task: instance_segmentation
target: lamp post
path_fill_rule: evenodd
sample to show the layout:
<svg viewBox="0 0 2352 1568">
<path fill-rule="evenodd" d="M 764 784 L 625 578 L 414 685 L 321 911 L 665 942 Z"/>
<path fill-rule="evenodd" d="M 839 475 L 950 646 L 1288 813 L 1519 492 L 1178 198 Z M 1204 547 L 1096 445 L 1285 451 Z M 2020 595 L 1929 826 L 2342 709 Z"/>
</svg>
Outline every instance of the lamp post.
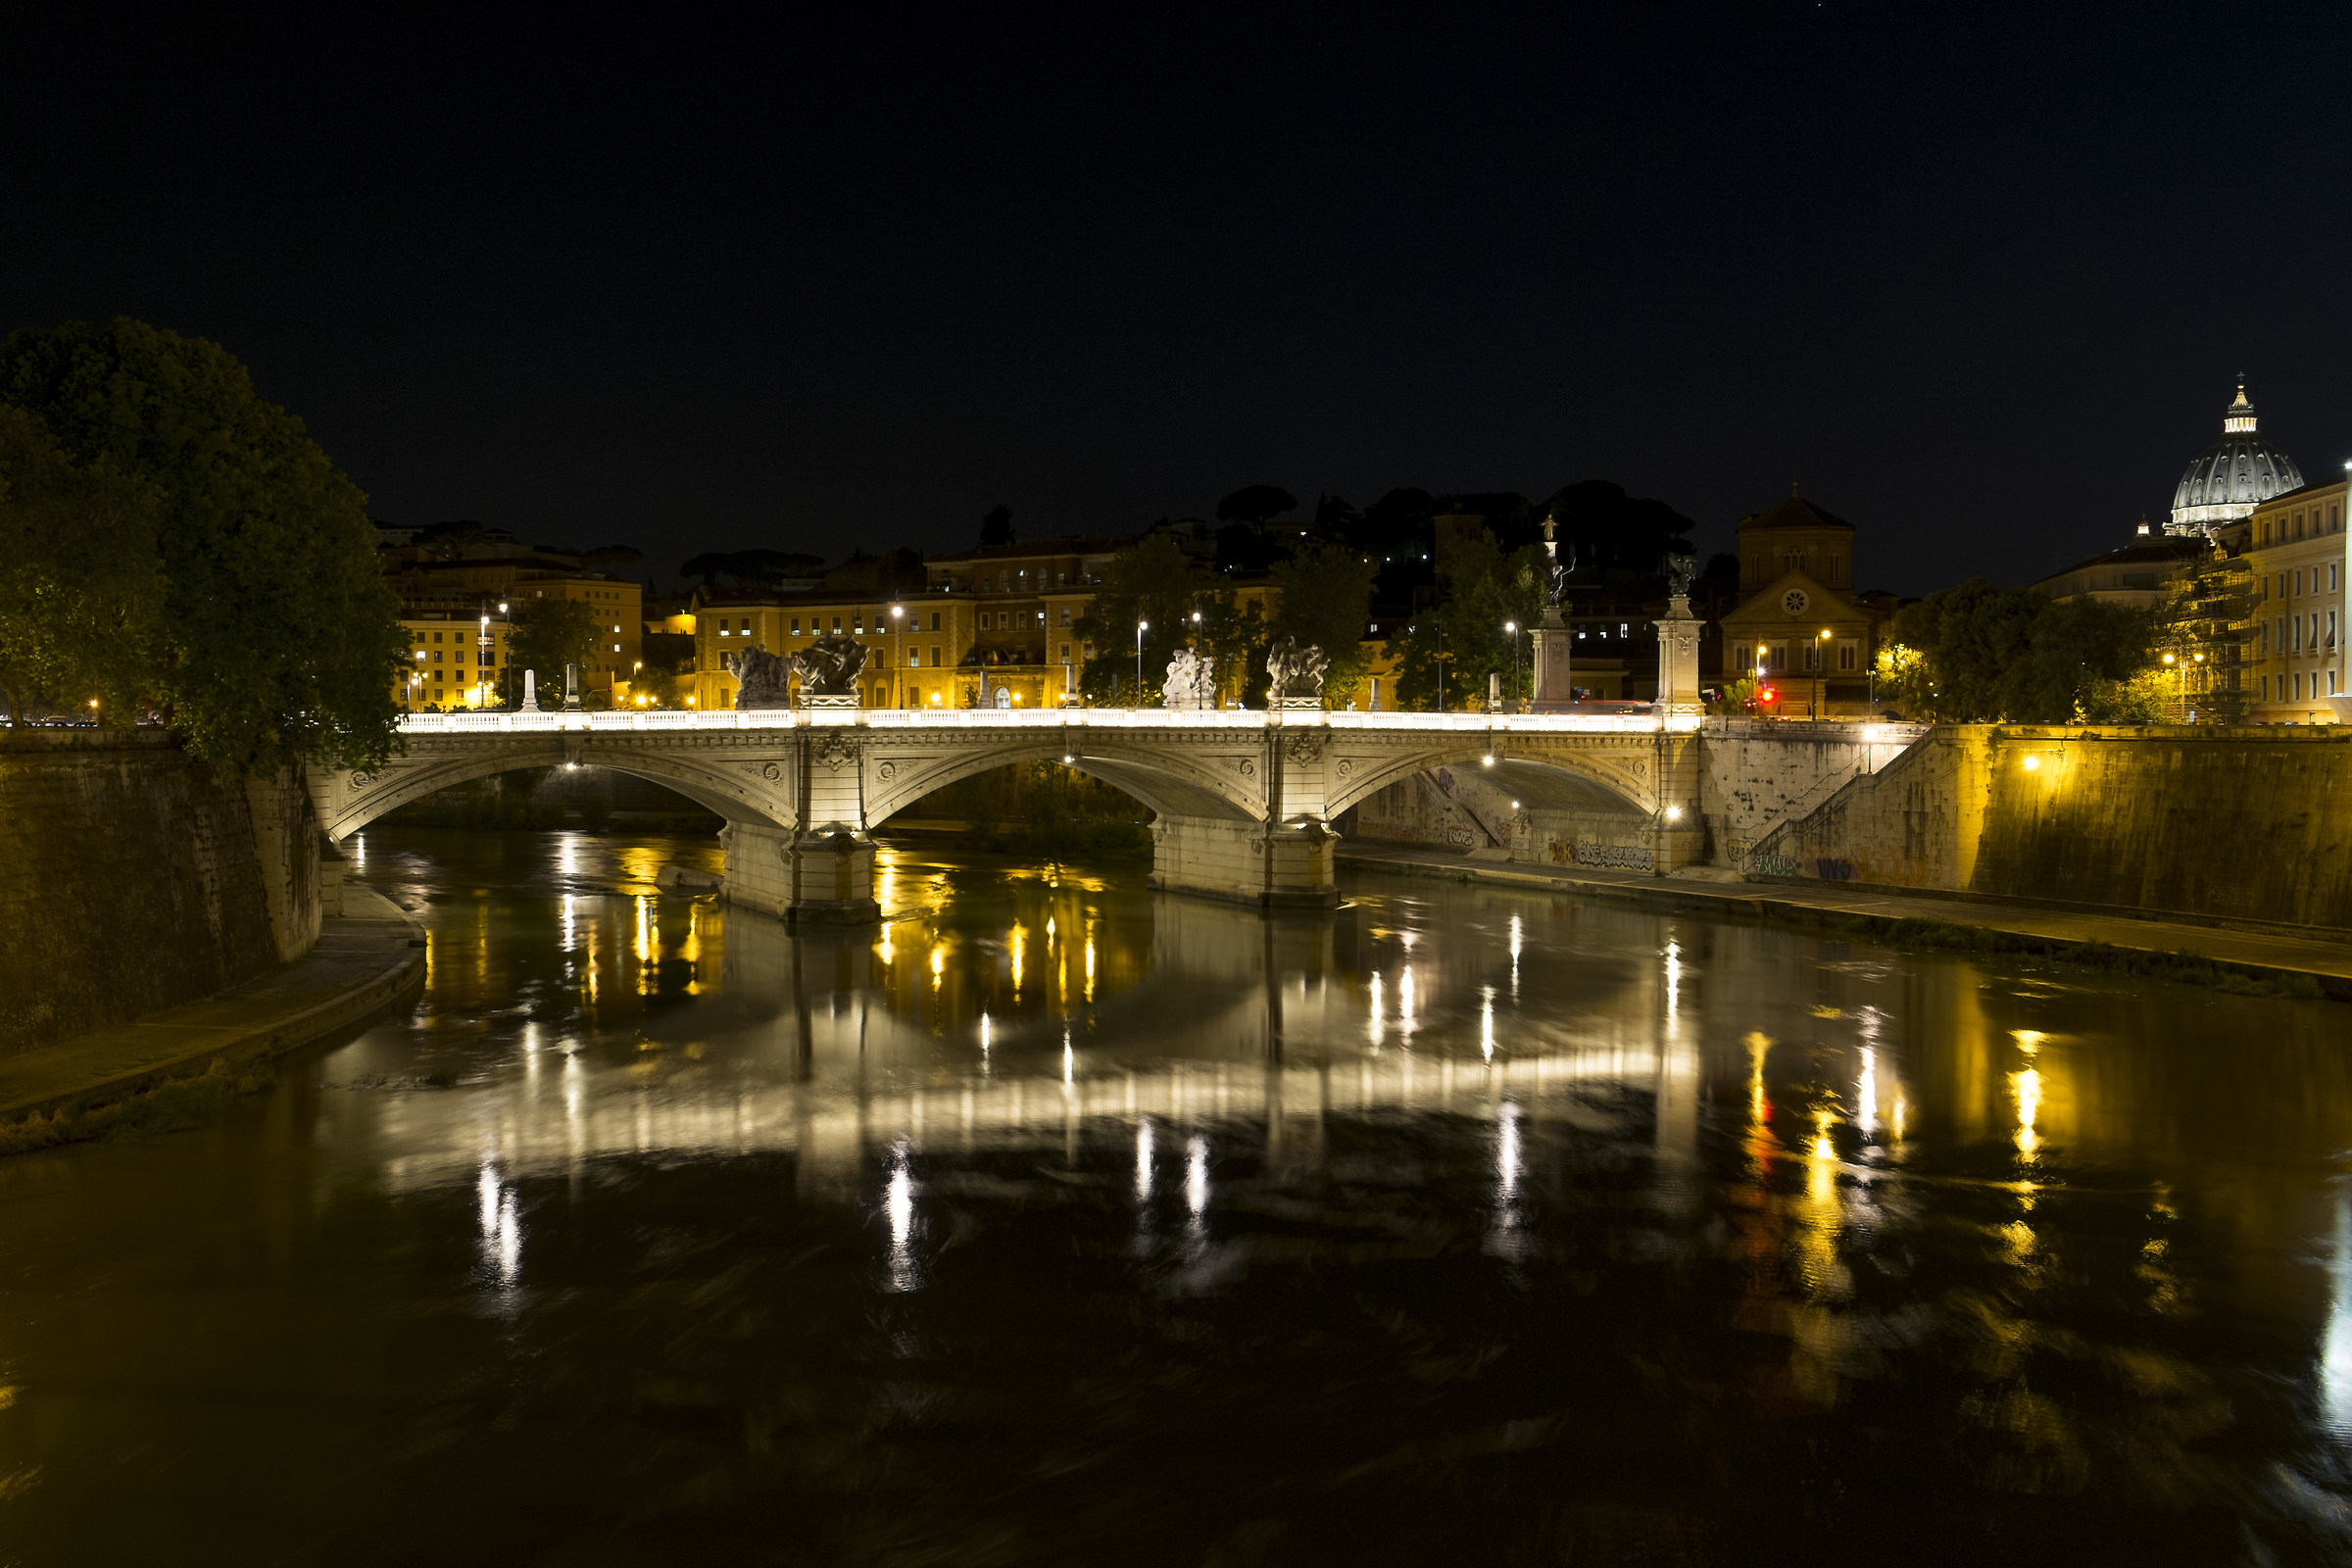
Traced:
<svg viewBox="0 0 2352 1568">
<path fill-rule="evenodd" d="M 904 611 L 902 604 L 893 603 L 890 611 L 893 622 L 894 644 L 894 669 L 896 673 L 897 694 L 900 700 L 897 706 L 905 708 L 906 685 L 903 672 L 905 666 L 903 646 Z"/>
<path fill-rule="evenodd" d="M 1201 613 L 1197 609 L 1192 612 L 1190 616 L 1194 641 L 1198 654 L 1201 623 Z M 1214 706 L 1211 698 L 1197 696 L 1197 702 L 1204 706 Z M 1198 694 L 1198 684 L 1195 690 Z"/>
<path fill-rule="evenodd" d="M 1143 637 L 1149 625 L 1148 621 L 1139 619 L 1136 637 L 1136 655 L 1138 687 L 1135 707 L 1139 710 L 1144 706 L 1143 667 Z"/>
<path fill-rule="evenodd" d="M 1812 716 L 1817 722 L 1824 717 L 1823 710 L 1826 693 L 1826 664 L 1828 642 L 1832 635 L 1830 630 L 1824 629 L 1818 634 L 1816 647 L 1813 712 Z"/>
<path fill-rule="evenodd" d="M 1518 691 L 1521 675 L 1521 661 L 1520 628 L 1515 620 L 1506 620 L 1504 629 L 1512 636 L 1514 657 L 1514 674 L 1512 693 L 1515 698 L 1519 695 Z"/>
</svg>

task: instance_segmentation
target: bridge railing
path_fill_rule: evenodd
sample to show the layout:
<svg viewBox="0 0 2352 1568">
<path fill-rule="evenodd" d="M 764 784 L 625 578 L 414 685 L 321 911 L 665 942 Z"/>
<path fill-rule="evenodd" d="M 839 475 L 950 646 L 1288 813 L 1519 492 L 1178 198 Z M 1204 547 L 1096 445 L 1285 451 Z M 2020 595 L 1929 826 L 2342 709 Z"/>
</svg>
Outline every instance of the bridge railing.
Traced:
<svg viewBox="0 0 2352 1568">
<path fill-rule="evenodd" d="M 414 735 L 592 731 L 764 730 L 848 726 L 900 730 L 983 730 L 1055 728 L 1261 730 L 1271 726 L 1379 731 L 1642 734 L 1658 732 L 1663 721 L 1653 713 L 1514 713 L 1331 710 L 1050 709 L 826 710 L 812 715 L 789 709 L 649 710 L 463 711 L 404 716 L 400 731 Z M 1696 720 L 1670 720 L 1671 728 L 1697 728 Z"/>
</svg>

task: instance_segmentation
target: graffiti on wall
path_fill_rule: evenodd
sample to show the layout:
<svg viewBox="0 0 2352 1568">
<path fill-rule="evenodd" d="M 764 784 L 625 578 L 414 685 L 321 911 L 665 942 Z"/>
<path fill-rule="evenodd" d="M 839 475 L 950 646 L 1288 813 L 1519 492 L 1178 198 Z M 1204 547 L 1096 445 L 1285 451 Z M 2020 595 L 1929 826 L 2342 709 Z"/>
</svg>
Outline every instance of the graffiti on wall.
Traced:
<svg viewBox="0 0 2352 1568">
<path fill-rule="evenodd" d="M 1587 840 L 1569 843 L 1554 838 L 1547 846 L 1553 863 L 1648 871 L 1655 869 L 1655 854 L 1648 846 L 1609 844 Z"/>
</svg>

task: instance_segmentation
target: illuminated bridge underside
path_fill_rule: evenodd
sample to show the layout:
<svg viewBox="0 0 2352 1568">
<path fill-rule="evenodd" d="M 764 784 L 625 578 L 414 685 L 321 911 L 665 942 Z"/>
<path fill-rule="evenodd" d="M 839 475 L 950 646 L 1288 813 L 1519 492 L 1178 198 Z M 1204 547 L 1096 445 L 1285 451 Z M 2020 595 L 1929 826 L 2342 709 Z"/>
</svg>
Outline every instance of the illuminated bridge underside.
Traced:
<svg viewBox="0 0 2352 1568">
<path fill-rule="evenodd" d="M 1058 759 L 1132 795 L 1156 812 L 1153 885 L 1277 906 L 1329 906 L 1337 902 L 1331 822 L 1380 789 L 1442 765 L 1477 766 L 1530 804 L 1620 813 L 1653 835 L 1661 872 L 1697 858 L 1700 834 L 1668 824 L 1668 807 L 1696 806 L 1696 730 L 1614 715 L 1388 714 L 1304 712 L 820 712 L 439 714 L 404 723 L 405 751 L 376 772 L 318 774 L 311 787 L 322 823 L 339 840 L 388 810 L 439 789 L 507 769 L 575 763 L 620 769 L 664 784 L 723 816 L 730 900 L 799 919 L 873 919 L 871 829 L 958 778 L 1010 763 Z"/>
</svg>

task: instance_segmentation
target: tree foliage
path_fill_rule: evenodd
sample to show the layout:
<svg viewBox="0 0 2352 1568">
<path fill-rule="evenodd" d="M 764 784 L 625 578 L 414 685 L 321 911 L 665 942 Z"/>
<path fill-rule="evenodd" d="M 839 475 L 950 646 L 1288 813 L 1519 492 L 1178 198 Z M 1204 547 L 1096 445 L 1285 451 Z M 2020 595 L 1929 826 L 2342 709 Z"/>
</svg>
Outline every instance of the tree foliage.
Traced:
<svg viewBox="0 0 2352 1568">
<path fill-rule="evenodd" d="M 1263 523 L 1294 510 L 1298 504 L 1296 497 L 1277 485 L 1253 484 L 1235 491 L 1220 500 L 1215 510 L 1216 519 L 1221 522 Z"/>
<path fill-rule="evenodd" d="M 1136 705 L 1138 626 L 1142 622 L 1142 706 L 1156 706 L 1166 666 L 1176 650 L 1197 644 L 1191 614 L 1200 608 L 1206 622 L 1215 608 L 1201 603 L 1219 589 L 1167 534 L 1152 534 L 1107 564 L 1090 606 L 1073 629 L 1094 645 L 1094 655 L 1081 673 L 1080 689 L 1091 701 Z M 1218 672 L 1228 672 L 1221 658 Z"/>
<path fill-rule="evenodd" d="M 1904 607 L 1896 615 L 1878 664 L 1880 696 L 1907 716 L 1949 722 L 2067 723 L 2095 719 L 2114 721 L 2143 708 L 2157 623 L 2150 613 L 2084 599 L 2061 604 L 2029 589 L 1995 589 L 1980 577 Z"/>
<path fill-rule="evenodd" d="M 0 405 L 0 700 L 14 724 L 44 710 L 81 710 L 94 699 L 101 722 L 135 721 L 160 646 L 165 586 L 156 550 L 157 509 L 148 489 L 105 466 L 84 469 L 69 461 L 40 421 L 26 411 Z"/>
<path fill-rule="evenodd" d="M 1486 701 L 1490 674 L 1497 674 L 1506 700 L 1523 697 L 1533 678 L 1525 630 L 1542 616 L 1548 562 L 1541 545 L 1528 545 L 1506 554 L 1491 531 L 1479 525 L 1450 536 L 1436 564 L 1438 603 L 1418 612 L 1402 633 L 1389 641 L 1386 652 L 1397 662 L 1397 697 L 1409 709 L 1477 707 Z M 1522 630 L 1515 636 L 1504 628 L 1514 621 Z"/>
<path fill-rule="evenodd" d="M 219 345 L 121 318 L 106 325 L 18 331 L 0 346 L 0 401 L 38 416 L 70 463 L 118 474 L 146 490 L 155 510 L 154 542 L 146 554 L 166 586 L 141 684 L 194 755 L 264 768 L 313 754 L 351 766 L 379 762 L 394 742 L 393 681 L 410 646 L 375 558 L 376 535 L 361 493 L 307 434 L 300 420 L 257 395 L 245 367 Z"/>
<path fill-rule="evenodd" d="M 551 698 L 561 703 L 564 689 L 564 666 L 571 663 L 584 669 L 600 639 L 601 623 L 593 607 L 585 600 L 546 598 L 520 602 L 510 638 L 507 674 L 510 701 L 520 700 L 521 670 L 534 670 L 536 691 L 543 705 Z"/>
<path fill-rule="evenodd" d="M 1630 497 L 1622 486 L 1606 480 L 1588 480 L 1564 487 L 1543 503 L 1537 514 L 1554 518 L 1561 561 L 1566 561 L 1572 548 L 1581 571 L 1596 569 L 1648 573 L 1657 571 L 1667 554 L 1690 554 L 1693 548 L 1686 537 L 1695 523 L 1660 500 Z"/>
<path fill-rule="evenodd" d="M 983 548 L 1014 543 L 1013 511 L 1007 504 L 1000 503 L 983 515 L 978 544 Z"/>
<path fill-rule="evenodd" d="M 1268 640 L 1296 637 L 1300 644 L 1320 647 L 1328 660 L 1324 690 L 1326 707 L 1343 707 L 1363 688 L 1369 663 L 1363 649 L 1377 565 L 1371 559 L 1340 545 L 1313 545 L 1272 567 L 1271 580 L 1279 592 Z"/>
</svg>

